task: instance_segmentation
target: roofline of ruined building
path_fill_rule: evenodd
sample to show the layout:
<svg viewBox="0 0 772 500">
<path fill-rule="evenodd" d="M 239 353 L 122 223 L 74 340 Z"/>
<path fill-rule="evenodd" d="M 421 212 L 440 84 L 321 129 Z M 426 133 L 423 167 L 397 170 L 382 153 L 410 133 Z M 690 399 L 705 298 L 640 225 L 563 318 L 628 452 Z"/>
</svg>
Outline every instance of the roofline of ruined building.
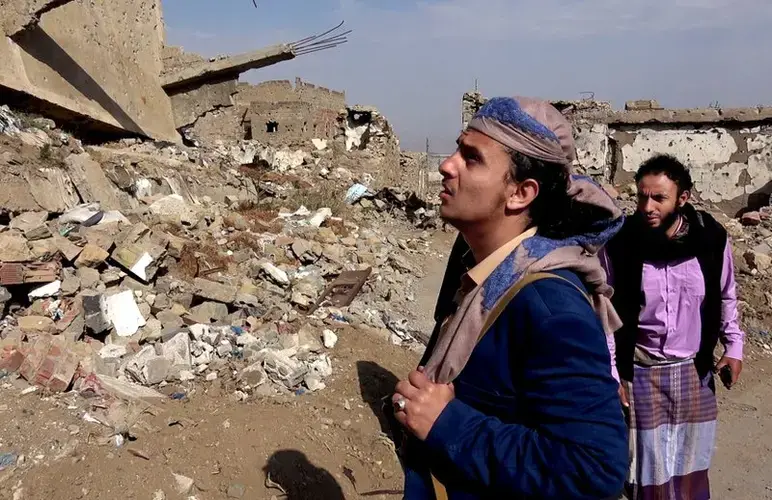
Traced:
<svg viewBox="0 0 772 500">
<path fill-rule="evenodd" d="M 772 124 L 772 106 L 763 106 L 739 108 L 722 108 L 718 107 L 698 108 L 662 108 L 655 104 L 652 109 L 634 109 L 616 110 L 612 109 L 610 102 L 589 99 L 576 101 L 560 100 L 549 101 L 559 109 L 574 122 L 620 126 L 661 125 L 703 126 L 728 125 L 742 125 L 747 126 Z M 482 95 L 471 93 L 465 95 L 471 102 L 485 100 Z M 657 103 L 648 101 L 630 101 L 632 102 Z"/>
<path fill-rule="evenodd" d="M 644 125 L 648 124 L 675 125 L 696 125 L 701 126 L 738 124 L 747 125 L 772 124 L 772 107 L 763 107 L 761 108 L 731 108 L 725 109 L 705 108 L 683 109 L 637 110 L 613 111 L 590 111 L 580 110 L 568 115 L 575 121 L 611 125 Z"/>
</svg>

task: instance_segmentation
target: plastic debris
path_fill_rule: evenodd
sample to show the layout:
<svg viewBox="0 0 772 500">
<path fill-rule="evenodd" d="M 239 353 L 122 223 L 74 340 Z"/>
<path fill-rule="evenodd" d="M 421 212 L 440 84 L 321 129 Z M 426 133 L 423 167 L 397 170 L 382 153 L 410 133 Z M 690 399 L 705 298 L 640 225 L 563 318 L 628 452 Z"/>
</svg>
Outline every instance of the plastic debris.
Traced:
<svg viewBox="0 0 772 500">
<path fill-rule="evenodd" d="M 14 453 L 2 453 L 0 456 L 0 471 L 5 470 L 6 468 L 14 466 L 16 464 L 18 459 L 18 455 Z"/>
</svg>

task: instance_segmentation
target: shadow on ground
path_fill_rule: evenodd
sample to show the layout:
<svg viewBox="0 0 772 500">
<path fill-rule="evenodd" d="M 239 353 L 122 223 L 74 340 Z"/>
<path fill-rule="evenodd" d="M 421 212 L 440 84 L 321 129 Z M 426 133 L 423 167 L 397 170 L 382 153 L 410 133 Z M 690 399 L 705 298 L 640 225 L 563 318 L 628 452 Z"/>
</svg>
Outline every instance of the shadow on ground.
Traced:
<svg viewBox="0 0 772 500">
<path fill-rule="evenodd" d="M 315 500 L 319 499 L 332 500 L 341 500 L 345 499 L 342 488 L 333 475 L 325 469 L 317 467 L 310 462 L 305 454 L 297 450 L 279 450 L 271 456 L 263 470 L 266 476 L 266 485 L 273 490 L 276 496 L 288 500 Z M 283 491 L 287 495 L 281 495 Z"/>
<path fill-rule="evenodd" d="M 370 407 L 373 413 L 378 419 L 382 432 L 389 436 L 392 436 L 392 430 L 389 418 L 385 412 L 383 407 L 385 399 L 387 404 L 394 392 L 395 387 L 399 379 L 393 373 L 374 362 L 370 361 L 357 361 L 357 368 L 360 390 L 362 398 Z"/>
</svg>

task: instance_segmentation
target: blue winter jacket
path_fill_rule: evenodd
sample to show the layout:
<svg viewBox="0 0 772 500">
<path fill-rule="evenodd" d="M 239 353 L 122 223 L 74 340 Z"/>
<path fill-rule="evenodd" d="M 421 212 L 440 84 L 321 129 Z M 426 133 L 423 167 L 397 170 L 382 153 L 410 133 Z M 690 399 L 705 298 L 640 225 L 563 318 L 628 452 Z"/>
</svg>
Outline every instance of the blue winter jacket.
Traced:
<svg viewBox="0 0 772 500">
<path fill-rule="evenodd" d="M 622 489 L 628 466 L 626 426 L 617 393 L 618 385 L 611 375 L 609 354 L 602 326 L 585 297 L 574 285 L 559 279 L 544 279 L 525 286 L 507 307 L 475 349 L 468 363 L 454 382 L 456 397 L 443 411 L 424 443 L 410 437 L 404 449 L 405 500 L 435 499 L 430 472 L 445 486 L 450 500 L 475 499 L 509 499 L 602 500 L 616 496 Z M 566 270 L 556 272 L 585 290 L 578 277 Z"/>
</svg>

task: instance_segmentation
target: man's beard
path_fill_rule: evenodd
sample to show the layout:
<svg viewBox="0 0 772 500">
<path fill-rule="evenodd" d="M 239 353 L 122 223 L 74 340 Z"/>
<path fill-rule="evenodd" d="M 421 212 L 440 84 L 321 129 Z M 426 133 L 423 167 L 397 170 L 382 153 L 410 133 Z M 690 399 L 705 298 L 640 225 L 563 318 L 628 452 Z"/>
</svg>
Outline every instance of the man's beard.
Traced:
<svg viewBox="0 0 772 500">
<path fill-rule="evenodd" d="M 645 223 L 643 214 L 641 217 L 641 221 L 644 226 L 646 232 L 648 232 L 651 237 L 659 239 L 662 238 L 668 239 L 667 233 L 674 225 L 678 223 L 681 213 L 681 207 L 676 207 L 673 211 L 664 218 L 662 220 L 660 225 L 656 227 L 652 227 L 646 224 Z"/>
<path fill-rule="evenodd" d="M 674 211 L 662 219 L 662 223 L 657 227 L 648 226 L 645 222 L 644 217 L 646 216 L 641 215 L 641 222 L 644 228 L 641 233 L 642 238 L 640 250 L 646 255 L 654 260 L 670 260 L 677 245 L 677 240 L 675 240 L 668 235 L 668 231 L 678 222 L 681 212 L 680 208 L 676 208 Z"/>
</svg>

